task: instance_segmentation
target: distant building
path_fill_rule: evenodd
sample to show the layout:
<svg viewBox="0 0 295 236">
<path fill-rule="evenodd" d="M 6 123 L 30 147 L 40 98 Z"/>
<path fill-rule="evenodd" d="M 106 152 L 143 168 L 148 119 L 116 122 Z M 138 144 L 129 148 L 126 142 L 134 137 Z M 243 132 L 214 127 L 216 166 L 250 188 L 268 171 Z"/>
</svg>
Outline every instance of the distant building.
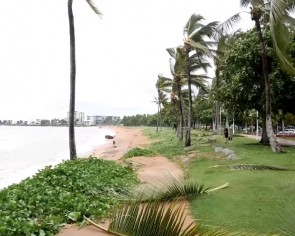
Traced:
<svg viewBox="0 0 295 236">
<path fill-rule="evenodd" d="M 75 111 L 74 118 L 76 126 L 77 125 L 83 125 L 83 121 L 85 120 L 85 113 L 83 112 Z M 69 112 L 67 112 L 67 121 L 69 121 Z"/>
<path fill-rule="evenodd" d="M 87 116 L 87 122 L 88 120 L 90 124 L 91 122 L 91 125 L 114 125 L 118 123 L 120 119 L 120 117 L 118 116 L 101 116 L 95 115 L 97 116 Z"/>
<path fill-rule="evenodd" d="M 8 125 L 12 124 L 12 120 L 5 120 L 4 119 L 3 124 Z"/>
</svg>

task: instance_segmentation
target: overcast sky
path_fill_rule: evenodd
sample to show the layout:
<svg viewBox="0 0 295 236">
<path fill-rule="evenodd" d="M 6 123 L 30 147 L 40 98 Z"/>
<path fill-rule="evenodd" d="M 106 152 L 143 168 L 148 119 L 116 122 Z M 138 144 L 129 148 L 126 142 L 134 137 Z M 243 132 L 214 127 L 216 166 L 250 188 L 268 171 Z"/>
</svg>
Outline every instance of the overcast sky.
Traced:
<svg viewBox="0 0 295 236">
<path fill-rule="evenodd" d="M 152 102 L 156 93 L 155 84 L 159 73 L 169 77 L 169 56 L 165 49 L 181 45 L 183 37 L 183 27 L 193 13 L 200 14 L 208 21 L 223 21 L 234 14 L 240 11 L 239 0 L 144 0 L 95 0 L 96 5 L 103 14 L 101 18 L 96 16 L 85 0 L 74 0 L 73 8 L 75 20 L 77 73 L 76 78 L 76 110 L 84 112 L 89 115 L 118 115 L 151 114 L 157 111 L 156 105 Z M 69 105 L 69 83 L 70 79 L 69 48 L 69 34 L 67 4 L 67 0 L 17 0 L 9 1 L 1 0 L 0 19 L 0 120 L 7 119 L 65 118 L 67 113 Z M 245 15 L 245 20 L 239 27 L 252 26 L 249 15 Z"/>
</svg>

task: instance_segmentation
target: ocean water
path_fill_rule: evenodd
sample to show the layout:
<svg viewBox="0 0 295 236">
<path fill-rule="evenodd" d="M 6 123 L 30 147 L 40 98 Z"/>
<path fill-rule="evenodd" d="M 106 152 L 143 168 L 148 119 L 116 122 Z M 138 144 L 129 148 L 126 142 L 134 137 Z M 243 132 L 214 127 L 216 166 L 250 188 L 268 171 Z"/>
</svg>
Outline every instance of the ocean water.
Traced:
<svg viewBox="0 0 295 236">
<path fill-rule="evenodd" d="M 41 169 L 48 165 L 55 165 L 63 161 L 69 159 L 69 150 L 68 127 L 16 126 L 0 126 L 0 189 L 8 186 L 14 183 L 19 183 L 21 180 L 33 175 Z M 107 129 L 95 127 L 76 127 L 75 132 L 77 155 L 80 157 L 86 157 L 92 154 L 95 149 L 107 142 L 107 140 L 103 137 L 107 134 L 114 135 L 114 133 Z"/>
</svg>

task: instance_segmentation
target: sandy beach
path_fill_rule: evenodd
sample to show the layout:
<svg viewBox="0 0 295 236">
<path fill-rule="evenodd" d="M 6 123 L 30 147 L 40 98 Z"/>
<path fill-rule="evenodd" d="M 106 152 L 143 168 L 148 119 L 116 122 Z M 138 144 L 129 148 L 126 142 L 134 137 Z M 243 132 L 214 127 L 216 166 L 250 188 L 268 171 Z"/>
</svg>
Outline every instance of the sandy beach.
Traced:
<svg viewBox="0 0 295 236">
<path fill-rule="evenodd" d="M 94 156 L 108 160 L 113 160 L 115 161 L 119 159 L 129 150 L 135 147 L 144 147 L 150 142 L 148 138 L 142 134 L 142 131 L 138 128 L 133 128 L 117 126 L 115 127 L 109 127 L 108 129 L 113 131 L 116 135 L 114 139 L 112 139 L 108 140 L 106 144 L 95 150 L 93 154 Z M 113 145 L 113 141 L 115 141 L 115 143 L 116 147 L 114 149 Z"/>
<path fill-rule="evenodd" d="M 114 139 L 110 139 L 107 143 L 94 151 L 93 155 L 99 158 L 104 158 L 102 159 L 117 161 L 129 150 L 136 147 L 146 147 L 150 142 L 149 138 L 142 134 L 142 130 L 140 128 L 118 127 L 109 127 L 108 129 L 112 130 L 116 135 Z M 178 165 L 161 156 L 154 157 L 137 157 L 130 159 L 135 166 L 140 166 L 137 171 L 137 175 L 143 184 L 149 183 L 153 183 L 155 179 L 160 178 L 164 175 L 168 173 L 182 176 L 182 171 Z M 56 236 L 102 236 L 111 235 L 100 230 L 92 226 L 88 226 L 80 228 L 75 225 L 68 225 Z M 99 224 L 107 229 L 108 223 L 107 221 Z M 187 222 L 189 224 L 192 219 L 189 215 Z M 113 140 L 115 140 L 116 147 L 113 146 Z"/>
</svg>

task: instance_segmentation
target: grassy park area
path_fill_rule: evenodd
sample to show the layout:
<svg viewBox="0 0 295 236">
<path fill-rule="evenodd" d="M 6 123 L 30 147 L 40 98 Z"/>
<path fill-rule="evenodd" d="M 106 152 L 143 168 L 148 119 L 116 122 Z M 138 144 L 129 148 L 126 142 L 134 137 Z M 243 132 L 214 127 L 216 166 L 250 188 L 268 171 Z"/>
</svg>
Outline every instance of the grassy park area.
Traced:
<svg viewBox="0 0 295 236">
<path fill-rule="evenodd" d="M 213 136 L 206 132 L 194 131 L 192 135 L 192 142 L 193 146 L 187 154 L 190 158 L 189 163 L 185 167 L 187 174 L 199 183 L 205 185 L 205 187 L 215 187 L 223 184 L 229 181 L 229 188 L 219 191 L 213 193 L 208 196 L 202 196 L 196 199 L 191 202 L 191 210 L 195 218 L 204 221 L 204 224 L 212 226 L 222 226 L 230 230 L 260 233 L 278 232 L 279 227 L 285 228 L 286 220 L 282 220 L 281 216 L 289 218 L 293 215 L 295 216 L 295 208 L 290 207 L 295 198 L 295 148 L 288 147 L 284 147 L 285 153 L 273 153 L 269 146 L 261 146 L 256 140 L 243 137 L 234 137 L 233 143 L 226 143 L 222 137 L 217 135 Z M 182 146 L 177 144 L 178 142 L 175 133 L 171 130 L 164 130 L 156 134 L 149 131 L 145 131 L 152 137 L 163 141 L 153 143 L 150 148 L 154 151 L 160 151 L 161 154 L 171 158 L 171 146 L 175 154 L 174 159 L 181 160 L 185 154 Z M 228 167 L 237 164 L 251 164 L 290 168 L 286 171 L 270 170 L 233 170 Z M 234 161 L 227 160 L 226 156 L 222 153 L 216 153 L 213 146 L 219 146 L 233 150 L 239 159 Z M 209 138 L 215 138 L 217 143 L 211 144 L 206 143 Z"/>
</svg>

